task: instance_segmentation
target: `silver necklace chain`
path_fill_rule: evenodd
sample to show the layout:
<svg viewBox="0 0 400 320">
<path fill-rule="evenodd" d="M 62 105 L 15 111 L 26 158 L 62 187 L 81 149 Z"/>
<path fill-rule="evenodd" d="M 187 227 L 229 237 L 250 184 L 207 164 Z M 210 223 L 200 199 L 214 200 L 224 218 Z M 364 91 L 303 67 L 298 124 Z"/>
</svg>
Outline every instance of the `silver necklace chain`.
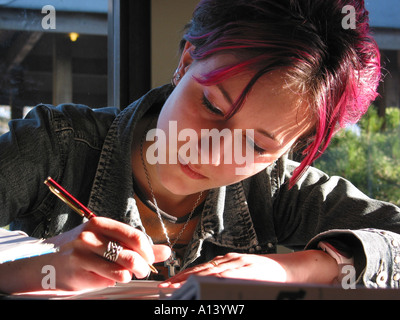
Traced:
<svg viewBox="0 0 400 320">
<path fill-rule="evenodd" d="M 140 151 L 141 159 L 145 174 L 152 198 L 156 211 L 158 217 L 168 244 L 171 249 L 175 246 L 177 242 L 181 237 L 193 215 L 195 210 L 198 205 L 203 194 L 203 191 L 201 191 L 194 205 L 192 210 L 189 215 L 189 216 L 184 225 L 175 239 L 173 243 L 171 243 L 168 233 L 168 231 L 165 225 L 158 206 L 154 193 L 151 183 L 148 171 L 143 155 L 143 146 L 145 138 L 149 128 L 152 123 L 152 120 L 146 129 L 144 134 L 142 137 L 140 145 Z"/>
</svg>

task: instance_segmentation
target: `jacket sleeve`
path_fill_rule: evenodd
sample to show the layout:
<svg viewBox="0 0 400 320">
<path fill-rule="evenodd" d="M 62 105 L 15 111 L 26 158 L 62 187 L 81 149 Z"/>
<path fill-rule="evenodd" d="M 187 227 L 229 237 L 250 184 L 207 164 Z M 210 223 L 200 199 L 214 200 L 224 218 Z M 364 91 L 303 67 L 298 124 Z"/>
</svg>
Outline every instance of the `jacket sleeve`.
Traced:
<svg viewBox="0 0 400 320">
<path fill-rule="evenodd" d="M 342 241 L 350 245 L 350 251 L 353 255 L 355 260 L 355 270 L 354 279 L 357 284 L 362 284 L 370 288 L 399 288 L 400 272 L 400 237 L 397 233 L 381 229 L 367 228 L 369 229 L 349 230 L 331 230 L 320 234 L 313 238 L 306 247 L 306 249 L 315 249 L 320 241 L 329 241 L 332 239 Z M 340 270 L 344 278 L 344 283 L 349 285 L 352 280 L 347 269 Z"/>
<path fill-rule="evenodd" d="M 47 107 L 43 106 L 35 109 L 24 119 L 14 120 L 10 121 L 9 126 L 9 131 L 0 137 L 0 222 L 1 226 L 7 225 L 17 217 L 27 212 L 35 211 L 39 205 L 44 199 L 47 193 L 43 183 L 45 175 L 57 175 L 58 165 L 60 158 L 60 151 L 55 136 L 50 133 L 51 113 Z"/>
<path fill-rule="evenodd" d="M 12 120 L 9 124 L 10 130 L 0 137 L 0 225 L 4 226 L 13 222 L 13 227 L 20 228 L 22 220 L 27 221 L 32 228 L 50 217 L 50 213 L 54 211 L 54 206 L 58 200 L 49 191 L 44 181 L 49 175 L 61 183 L 79 186 L 84 185 L 85 194 L 91 190 L 84 183 L 91 185 L 90 174 L 96 170 L 98 157 L 101 151 L 104 139 L 112 122 L 118 113 L 117 108 L 103 108 L 94 110 L 86 106 L 70 104 L 64 104 L 59 106 L 43 105 L 37 105 L 24 119 Z M 34 230 L 24 230 L 29 234 Z M 76 196 L 83 197 L 80 192 Z"/>
<path fill-rule="evenodd" d="M 281 177 L 279 191 L 276 192 L 274 203 L 275 225 L 284 227 L 277 228 L 278 241 L 287 246 L 297 248 L 307 243 L 306 249 L 317 248 L 319 241 L 338 241 L 344 243 L 351 251 L 354 256 L 358 282 L 368 287 L 399 287 L 400 275 L 400 209 L 393 204 L 369 198 L 348 181 L 342 178 L 334 176 L 330 177 L 315 168 L 310 168 L 292 189 L 287 189 L 287 182 L 297 163 L 288 161 Z"/>
</svg>

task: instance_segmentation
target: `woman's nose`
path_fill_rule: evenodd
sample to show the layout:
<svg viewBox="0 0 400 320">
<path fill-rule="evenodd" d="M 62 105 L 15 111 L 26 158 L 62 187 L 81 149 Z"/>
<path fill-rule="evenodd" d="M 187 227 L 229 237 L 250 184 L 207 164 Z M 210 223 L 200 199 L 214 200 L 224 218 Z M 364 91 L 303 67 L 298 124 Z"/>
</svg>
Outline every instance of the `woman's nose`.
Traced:
<svg viewBox="0 0 400 320">
<path fill-rule="evenodd" d="M 232 135 L 230 130 L 226 129 L 220 131 L 216 129 L 206 130 L 202 131 L 201 140 L 200 138 L 197 146 L 201 164 L 210 164 L 214 166 L 218 166 L 224 163 L 232 163 L 230 158 L 232 146 Z"/>
</svg>

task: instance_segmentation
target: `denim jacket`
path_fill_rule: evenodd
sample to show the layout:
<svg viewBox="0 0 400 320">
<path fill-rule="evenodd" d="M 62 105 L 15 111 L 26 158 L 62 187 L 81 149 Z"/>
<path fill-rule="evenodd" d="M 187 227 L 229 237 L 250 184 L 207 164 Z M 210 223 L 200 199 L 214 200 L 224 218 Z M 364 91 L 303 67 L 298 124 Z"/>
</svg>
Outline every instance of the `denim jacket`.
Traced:
<svg viewBox="0 0 400 320">
<path fill-rule="evenodd" d="M 172 90 L 170 84 L 153 90 L 122 111 L 116 108 L 92 109 L 86 106 L 67 104 L 57 106 L 39 105 L 22 120 L 10 121 L 10 131 L 0 137 L 0 222 L 2 226 L 10 224 L 12 229 L 24 231 L 32 237 L 47 238 L 69 230 L 83 222 L 82 218 L 51 194 L 43 182 L 50 175 L 98 215 L 112 218 L 140 228 L 141 220 L 134 198 L 131 164 L 131 146 L 134 128 L 147 111 L 161 107 Z M 233 252 L 260 254 L 275 253 L 278 244 L 295 249 L 316 248 L 320 240 L 339 240 L 351 249 L 355 258 L 359 283 L 369 287 L 398 287 L 400 278 L 400 210 L 394 205 L 368 198 L 344 178 L 330 177 L 315 168 L 310 168 L 293 188 L 287 189 L 288 182 L 294 169 L 298 164 L 283 156 L 261 173 L 232 185 L 210 190 L 204 204 L 201 218 L 185 256 L 184 267 L 207 261 L 218 255 Z"/>
</svg>

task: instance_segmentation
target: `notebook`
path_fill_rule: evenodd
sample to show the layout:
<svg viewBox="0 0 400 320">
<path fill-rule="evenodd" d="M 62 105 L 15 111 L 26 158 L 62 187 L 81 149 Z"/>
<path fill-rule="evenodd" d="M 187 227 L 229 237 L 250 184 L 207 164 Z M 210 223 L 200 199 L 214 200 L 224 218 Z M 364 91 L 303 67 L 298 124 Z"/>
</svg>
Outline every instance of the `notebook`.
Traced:
<svg viewBox="0 0 400 320">
<path fill-rule="evenodd" d="M 30 237 L 25 233 L 21 231 L 10 231 L 0 227 L 0 263 L 4 263 L 9 261 L 41 255 L 56 252 L 57 248 L 55 248 L 53 244 L 44 243 L 43 240 L 38 239 Z"/>
</svg>

